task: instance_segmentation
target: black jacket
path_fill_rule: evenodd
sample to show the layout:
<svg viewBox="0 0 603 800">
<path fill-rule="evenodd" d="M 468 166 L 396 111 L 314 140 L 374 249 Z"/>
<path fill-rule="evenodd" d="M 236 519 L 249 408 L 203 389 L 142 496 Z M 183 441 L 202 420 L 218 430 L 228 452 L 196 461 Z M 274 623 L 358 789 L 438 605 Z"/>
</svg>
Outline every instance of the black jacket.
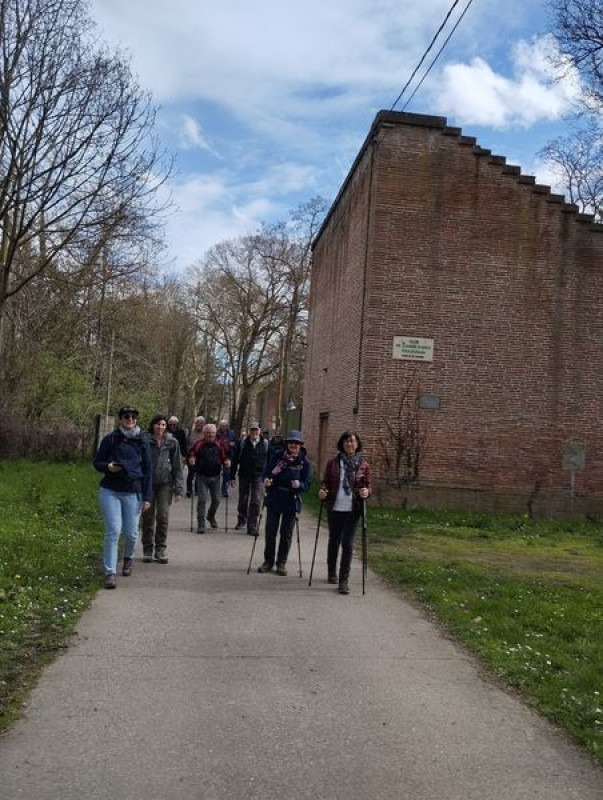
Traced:
<svg viewBox="0 0 603 800">
<path fill-rule="evenodd" d="M 248 478 L 253 477 L 261 477 L 266 466 L 268 451 L 268 444 L 266 440 L 261 437 L 254 447 L 248 436 L 240 442 L 239 442 L 234 454 L 232 461 L 231 472 L 231 479 L 234 480 L 238 471 L 242 477 Z"/>
</svg>

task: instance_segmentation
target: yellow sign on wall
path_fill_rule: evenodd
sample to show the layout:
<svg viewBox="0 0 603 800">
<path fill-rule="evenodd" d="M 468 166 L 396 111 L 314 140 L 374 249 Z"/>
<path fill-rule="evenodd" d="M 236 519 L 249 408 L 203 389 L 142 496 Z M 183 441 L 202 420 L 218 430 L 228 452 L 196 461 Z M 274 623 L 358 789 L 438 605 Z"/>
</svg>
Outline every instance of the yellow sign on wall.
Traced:
<svg viewBox="0 0 603 800">
<path fill-rule="evenodd" d="M 432 362 L 434 355 L 434 340 L 409 336 L 393 336 L 393 359 Z"/>
</svg>

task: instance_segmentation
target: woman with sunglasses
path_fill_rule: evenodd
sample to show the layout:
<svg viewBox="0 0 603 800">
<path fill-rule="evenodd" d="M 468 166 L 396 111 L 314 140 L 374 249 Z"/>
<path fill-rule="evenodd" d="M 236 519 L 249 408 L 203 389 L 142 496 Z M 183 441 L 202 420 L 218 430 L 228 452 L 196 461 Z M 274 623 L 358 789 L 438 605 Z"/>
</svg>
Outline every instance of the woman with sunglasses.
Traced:
<svg viewBox="0 0 603 800">
<path fill-rule="evenodd" d="M 105 476 L 100 482 L 99 498 L 105 526 L 103 557 L 106 589 L 116 588 L 116 580 L 119 536 L 123 533 L 125 542 L 122 575 L 128 577 L 132 574 L 134 552 L 136 548 L 140 513 L 150 508 L 152 497 L 153 472 L 149 440 L 137 424 L 138 410 L 130 404 L 119 408 L 119 427 L 102 439 L 94 460 L 94 467 Z"/>
</svg>

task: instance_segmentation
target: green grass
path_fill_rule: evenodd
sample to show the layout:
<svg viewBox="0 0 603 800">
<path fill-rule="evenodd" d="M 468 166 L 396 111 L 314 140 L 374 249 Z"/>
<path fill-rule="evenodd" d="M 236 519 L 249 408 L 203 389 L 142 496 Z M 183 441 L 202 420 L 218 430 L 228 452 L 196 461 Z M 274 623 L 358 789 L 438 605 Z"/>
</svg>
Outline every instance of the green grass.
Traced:
<svg viewBox="0 0 603 800">
<path fill-rule="evenodd" d="M 102 526 L 96 495 L 98 476 L 89 464 L 61 465 L 22 461 L 18 462 L 0 462 L 0 642 L 0 731 L 19 715 L 22 704 L 41 669 L 66 644 L 76 622 L 100 584 L 99 559 L 102 546 Z"/>
<path fill-rule="evenodd" d="M 596 525 L 573 521 L 549 521 L 456 512 L 400 511 L 368 506 L 369 565 L 432 610 L 450 633 L 477 654 L 492 673 L 513 687 L 603 763 L 603 533 Z M 0 461 L 0 730 L 17 717 L 27 693 L 44 665 L 67 643 L 73 627 L 101 582 L 99 566 L 102 543 L 102 524 L 96 496 L 98 476 L 88 464 L 60 465 Z M 316 480 L 303 500 L 308 509 L 318 511 Z"/>
<path fill-rule="evenodd" d="M 481 658 L 494 675 L 519 690 L 523 697 L 561 727 L 603 764 L 603 535 L 599 526 L 577 521 L 549 521 L 456 512 L 401 511 L 371 508 L 369 512 L 369 565 L 398 587 L 411 591 L 412 595 L 434 612 L 446 629 Z"/>
</svg>

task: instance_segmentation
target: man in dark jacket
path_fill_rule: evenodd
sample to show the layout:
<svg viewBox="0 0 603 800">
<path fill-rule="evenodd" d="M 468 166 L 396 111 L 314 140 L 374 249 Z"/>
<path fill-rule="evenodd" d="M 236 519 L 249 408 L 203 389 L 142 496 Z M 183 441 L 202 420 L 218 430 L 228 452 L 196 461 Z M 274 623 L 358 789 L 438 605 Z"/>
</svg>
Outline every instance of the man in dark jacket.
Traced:
<svg viewBox="0 0 603 800">
<path fill-rule="evenodd" d="M 179 420 L 174 414 L 168 418 L 167 430 L 178 442 L 182 459 L 186 459 L 187 447 L 187 433 L 180 425 Z"/>
<path fill-rule="evenodd" d="M 198 499 L 197 506 L 197 533 L 205 534 L 205 513 L 208 491 L 211 497 L 211 504 L 206 517 L 213 529 L 219 527 L 215 518 L 220 502 L 220 474 L 223 467 L 230 467 L 230 459 L 216 440 L 216 426 L 212 424 L 205 424 L 203 431 L 203 439 L 198 441 L 189 453 L 189 466 L 195 470 Z"/>
<path fill-rule="evenodd" d="M 234 530 L 239 530 L 247 526 L 247 533 L 253 536 L 257 535 L 257 527 L 262 499 L 262 477 L 266 466 L 268 451 L 268 443 L 260 436 L 260 425 L 256 422 L 251 422 L 248 428 L 248 436 L 241 440 L 235 450 L 231 468 L 231 485 L 234 487 L 238 470 L 239 476 L 238 520 Z"/>
</svg>

